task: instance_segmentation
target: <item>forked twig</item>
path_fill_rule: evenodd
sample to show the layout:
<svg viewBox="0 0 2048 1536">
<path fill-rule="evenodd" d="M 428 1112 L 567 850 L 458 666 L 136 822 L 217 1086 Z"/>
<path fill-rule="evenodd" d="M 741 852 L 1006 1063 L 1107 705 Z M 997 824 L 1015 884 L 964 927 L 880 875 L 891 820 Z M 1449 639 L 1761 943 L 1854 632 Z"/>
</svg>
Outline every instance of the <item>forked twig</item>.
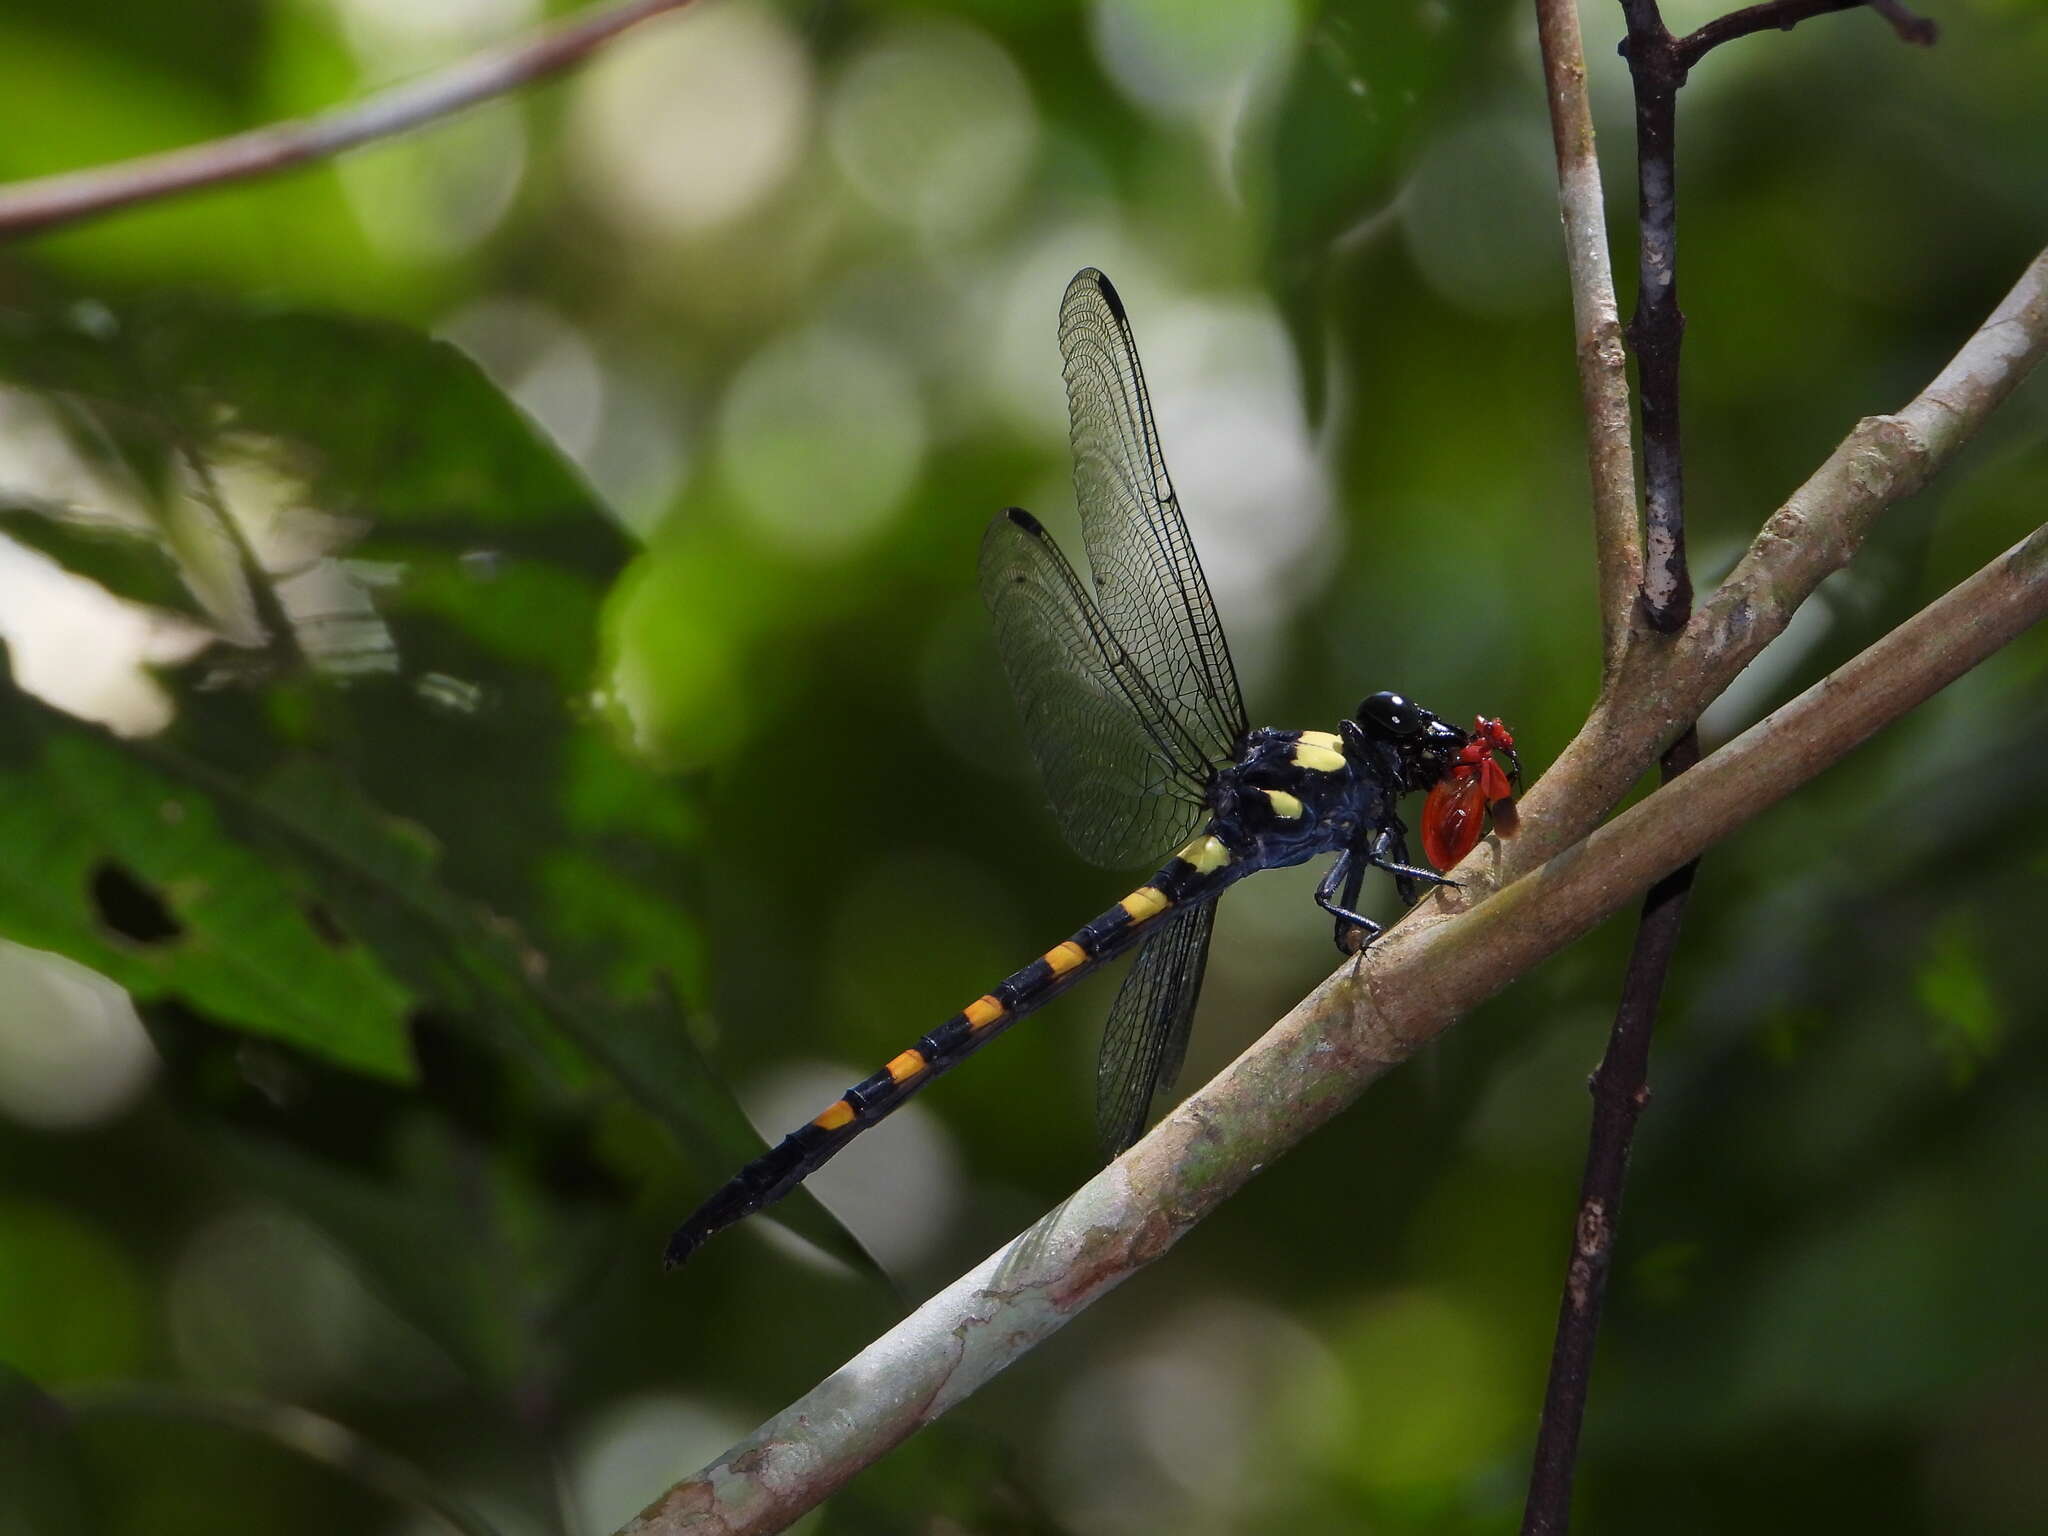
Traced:
<svg viewBox="0 0 2048 1536">
<path fill-rule="evenodd" d="M 1676 39 L 1664 25 L 1657 0 L 1621 0 L 1636 111 L 1639 204 L 1638 298 L 1627 336 L 1637 361 L 1646 472 L 1646 553 L 1639 611 L 1650 630 L 1664 636 L 1685 629 L 1692 617 L 1692 589 L 1685 546 L 1684 469 L 1680 423 L 1681 358 L 1685 321 L 1678 299 L 1676 100 L 1693 64 L 1716 44 L 1767 26 L 1789 27 L 1807 16 L 1847 5 L 1779 3 L 1756 6 Z M 1690 862 L 1655 883 L 1644 901 L 1607 1047 L 1591 1081 L 1593 1116 L 1521 1530 L 1524 1536 L 1559 1536 L 1568 1529 L 1579 1441 L 1636 1124 L 1649 1095 L 1648 1072 L 1655 1021 L 1697 868 Z M 1699 761 L 1698 727 L 1690 722 L 1661 758 L 1667 786 Z M 1629 647 L 1652 651 L 1655 637 L 1631 633 Z"/>
</svg>

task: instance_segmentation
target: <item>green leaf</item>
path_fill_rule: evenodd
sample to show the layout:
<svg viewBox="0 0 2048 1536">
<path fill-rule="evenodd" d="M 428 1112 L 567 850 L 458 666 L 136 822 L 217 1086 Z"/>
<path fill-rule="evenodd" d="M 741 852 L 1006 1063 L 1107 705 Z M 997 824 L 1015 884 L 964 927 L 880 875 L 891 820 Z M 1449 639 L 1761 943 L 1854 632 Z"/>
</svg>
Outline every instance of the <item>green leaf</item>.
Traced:
<svg viewBox="0 0 2048 1536">
<path fill-rule="evenodd" d="M 575 1095 L 618 1090 L 669 1130 L 708 1183 L 760 1152 L 762 1142 L 697 1050 L 676 997 L 700 985 L 699 930 L 680 898 L 692 886 L 698 827 L 674 786 L 658 783 L 593 704 L 604 684 L 604 606 L 634 549 L 576 469 L 457 350 L 392 324 L 203 300 L 162 298 L 118 310 L 86 302 L 0 315 L 0 373 L 38 395 L 90 448 L 113 444 L 125 476 L 156 487 L 183 583 L 213 594 L 208 610 L 240 615 L 256 645 L 218 646 L 172 678 L 177 719 L 151 742 L 125 742 L 19 700 L 39 745 L 16 788 L 24 836 L 73 769 L 47 758 L 71 753 L 92 766 L 94 817 L 22 866 L 23 889 L 0 919 L 154 997 L 177 996 L 210 1017 L 375 1072 L 405 1070 L 407 1009 L 433 1008 Z M 104 864 L 123 873 L 100 884 L 162 909 L 155 942 L 120 941 L 81 892 Z M 781 1212 L 812 1241 L 860 1263 L 861 1253 L 823 1208 L 804 1196 Z M 233 874 L 241 945 L 227 956 L 211 921 Z M 135 593 L 136 579 L 73 543 L 67 561 Z M 167 838 L 162 805 L 185 818 Z"/>
<path fill-rule="evenodd" d="M 412 1070 L 403 1022 L 411 998 L 375 955 L 324 930 L 311 883 L 297 869 L 269 862 L 228 833 L 219 801 L 184 777 L 149 763 L 156 750 L 113 738 L 7 689 L 0 689 L 0 847 L 0 930 L 20 943 L 61 953 L 99 970 L 142 1000 L 175 997 L 234 1027 L 284 1040 L 347 1067 L 404 1080 Z"/>
<path fill-rule="evenodd" d="M 94 581 L 120 598 L 200 618 L 188 590 L 179 578 L 178 565 L 160 540 L 146 531 L 104 518 L 85 517 L 58 505 L 13 498 L 0 504 L 0 535 L 47 556 L 69 571 Z"/>
</svg>

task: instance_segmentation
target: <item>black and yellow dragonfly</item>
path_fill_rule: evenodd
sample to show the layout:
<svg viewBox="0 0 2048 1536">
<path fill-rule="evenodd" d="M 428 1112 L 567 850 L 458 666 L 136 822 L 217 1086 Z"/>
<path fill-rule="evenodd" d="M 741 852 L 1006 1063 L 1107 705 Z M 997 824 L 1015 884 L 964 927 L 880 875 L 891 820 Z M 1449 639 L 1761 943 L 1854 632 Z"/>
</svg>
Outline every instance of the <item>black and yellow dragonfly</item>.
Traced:
<svg viewBox="0 0 2048 1536">
<path fill-rule="evenodd" d="M 1217 896 L 1244 875 L 1336 854 L 1315 898 L 1337 921 L 1340 947 L 1357 948 L 1380 926 L 1352 910 L 1368 866 L 1391 872 L 1405 900 L 1444 877 L 1410 863 L 1396 803 L 1404 793 L 1429 791 L 1422 829 L 1427 856 L 1447 870 L 1479 840 L 1489 813 L 1503 833 L 1512 829 L 1513 739 L 1499 721 L 1481 717 L 1468 733 L 1393 692 L 1374 693 L 1333 731 L 1250 728 L 1224 635 L 1162 455 L 1127 314 L 1108 278 L 1088 268 L 1070 282 L 1058 317 L 1080 514 L 1091 579 L 1084 582 L 1034 516 L 1015 507 L 996 516 L 983 539 L 979 572 L 1006 672 L 1063 833 L 1077 852 L 1096 864 L 1125 869 L 1174 848 L 1150 880 L 939 1025 L 730 1179 L 674 1232 L 666 1263 L 680 1265 L 709 1237 L 787 1194 L 855 1137 L 949 1069 L 1109 960 L 1136 951 L 1107 1023 L 1099 1060 L 1097 1120 L 1104 1155 L 1119 1153 L 1142 1133 L 1154 1095 L 1172 1081 L 1182 1060 L 1207 957 Z"/>
</svg>

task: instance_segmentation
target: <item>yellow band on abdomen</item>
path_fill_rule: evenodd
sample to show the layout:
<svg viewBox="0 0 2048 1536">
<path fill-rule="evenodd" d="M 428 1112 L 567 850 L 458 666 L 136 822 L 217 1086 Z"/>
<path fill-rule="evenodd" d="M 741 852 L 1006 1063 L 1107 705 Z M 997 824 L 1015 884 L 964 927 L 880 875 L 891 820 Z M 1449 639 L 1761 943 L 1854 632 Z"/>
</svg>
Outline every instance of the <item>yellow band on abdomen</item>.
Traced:
<svg viewBox="0 0 2048 1536">
<path fill-rule="evenodd" d="M 1232 861 L 1232 855 L 1226 846 L 1212 834 L 1204 834 L 1177 850 L 1175 856 L 1193 867 L 1197 873 L 1207 874 L 1226 866 Z"/>
<path fill-rule="evenodd" d="M 1049 951 L 1042 957 L 1055 976 L 1063 975 L 1086 963 L 1089 957 L 1082 947 L 1069 939 Z"/>
<path fill-rule="evenodd" d="M 1126 896 L 1119 904 L 1135 924 L 1142 923 L 1157 915 L 1171 904 L 1169 898 L 1155 887 L 1145 886 Z"/>
<path fill-rule="evenodd" d="M 814 1119 L 813 1125 L 824 1131 L 834 1131 L 854 1121 L 855 1113 L 852 1107 L 844 1098 L 837 1101 Z"/>
</svg>

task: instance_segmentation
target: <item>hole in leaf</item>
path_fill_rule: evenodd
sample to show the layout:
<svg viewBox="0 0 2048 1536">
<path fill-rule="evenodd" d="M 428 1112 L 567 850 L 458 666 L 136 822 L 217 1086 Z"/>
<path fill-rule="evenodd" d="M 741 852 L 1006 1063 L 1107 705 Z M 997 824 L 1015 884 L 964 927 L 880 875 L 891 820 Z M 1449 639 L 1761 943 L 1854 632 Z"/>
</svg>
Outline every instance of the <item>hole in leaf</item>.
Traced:
<svg viewBox="0 0 2048 1536">
<path fill-rule="evenodd" d="M 90 894 L 100 920 L 110 930 L 135 943 L 146 945 L 162 944 L 180 938 L 185 930 L 158 894 L 119 865 L 109 861 L 96 866 L 90 880 Z"/>
<path fill-rule="evenodd" d="M 352 940 L 327 905 L 316 901 L 310 901 L 303 904 L 302 910 L 313 933 L 321 942 L 333 949 L 346 949 Z"/>
</svg>

